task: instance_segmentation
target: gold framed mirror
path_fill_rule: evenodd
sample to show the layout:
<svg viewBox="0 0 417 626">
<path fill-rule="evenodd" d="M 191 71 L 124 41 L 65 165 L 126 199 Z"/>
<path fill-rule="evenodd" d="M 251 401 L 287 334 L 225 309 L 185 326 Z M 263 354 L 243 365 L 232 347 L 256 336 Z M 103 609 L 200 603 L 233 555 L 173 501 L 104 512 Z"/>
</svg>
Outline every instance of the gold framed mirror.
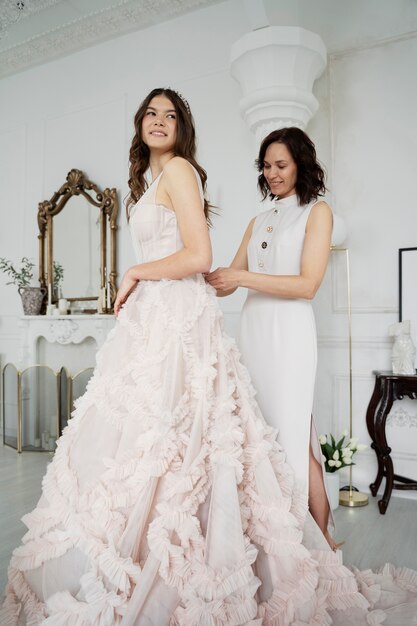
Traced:
<svg viewBox="0 0 417 626">
<path fill-rule="evenodd" d="M 73 168 L 66 177 L 66 181 L 50 199 L 39 203 L 38 207 L 39 245 L 39 276 L 40 286 L 48 289 L 48 304 L 56 303 L 61 296 L 71 303 L 82 303 L 83 308 L 78 307 L 79 312 L 90 313 L 112 313 L 117 290 L 116 281 L 116 237 L 118 212 L 119 208 L 116 188 L 100 189 L 96 184 L 86 178 L 85 173 Z M 62 281 L 62 294 L 58 291 Z M 57 277 L 61 279 L 57 285 Z"/>
</svg>

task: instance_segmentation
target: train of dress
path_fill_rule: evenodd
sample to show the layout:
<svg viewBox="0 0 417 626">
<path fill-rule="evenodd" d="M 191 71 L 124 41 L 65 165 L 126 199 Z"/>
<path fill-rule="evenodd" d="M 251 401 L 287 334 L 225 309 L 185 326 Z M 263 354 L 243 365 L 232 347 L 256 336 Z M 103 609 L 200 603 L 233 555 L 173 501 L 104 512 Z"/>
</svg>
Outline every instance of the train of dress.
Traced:
<svg viewBox="0 0 417 626">
<path fill-rule="evenodd" d="M 279 626 L 368 625 L 403 626 L 417 623 L 417 572 L 387 565 L 377 572 L 350 570 L 343 566 L 341 552 L 332 552 L 309 515 L 306 496 L 299 491 L 273 429 L 266 424 L 259 411 L 249 377 L 233 340 L 224 333 L 221 314 L 213 291 L 200 275 L 177 281 L 140 282 L 131 295 L 97 358 L 95 373 L 58 445 L 43 481 L 42 496 L 36 508 L 22 519 L 29 530 L 11 559 L 6 597 L 0 616 L 1 626 L 165 626 Z"/>
</svg>

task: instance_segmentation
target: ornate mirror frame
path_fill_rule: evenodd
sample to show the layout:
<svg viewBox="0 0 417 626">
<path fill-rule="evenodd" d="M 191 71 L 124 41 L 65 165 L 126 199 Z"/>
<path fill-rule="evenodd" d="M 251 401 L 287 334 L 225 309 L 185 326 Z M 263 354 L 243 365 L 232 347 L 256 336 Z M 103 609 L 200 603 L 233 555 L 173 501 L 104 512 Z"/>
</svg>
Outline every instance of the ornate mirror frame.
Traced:
<svg viewBox="0 0 417 626">
<path fill-rule="evenodd" d="M 39 281 L 41 287 L 47 287 L 49 300 L 55 302 L 53 279 L 53 217 L 60 213 L 72 197 L 81 195 L 91 204 L 99 209 L 100 213 L 100 281 L 101 287 L 99 296 L 73 298 L 66 298 L 70 301 L 87 300 L 95 300 L 100 297 L 101 307 L 97 308 L 103 313 L 112 313 L 117 290 L 116 283 L 116 244 L 117 220 L 119 208 L 116 188 L 107 188 L 102 191 L 98 186 L 86 178 L 85 174 L 81 170 L 73 169 L 66 176 L 66 181 L 51 198 L 38 204 L 39 248 Z M 110 271 L 107 277 L 107 219 L 110 227 Z"/>
</svg>

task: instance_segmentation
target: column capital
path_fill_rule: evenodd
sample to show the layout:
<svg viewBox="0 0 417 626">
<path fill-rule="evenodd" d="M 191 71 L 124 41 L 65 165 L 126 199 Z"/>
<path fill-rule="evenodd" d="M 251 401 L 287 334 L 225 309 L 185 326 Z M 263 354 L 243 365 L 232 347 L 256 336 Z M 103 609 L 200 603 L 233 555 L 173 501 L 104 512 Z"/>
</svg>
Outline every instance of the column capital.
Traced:
<svg viewBox="0 0 417 626">
<path fill-rule="evenodd" d="M 231 52 L 231 74 L 238 82 L 243 93 L 240 102 L 241 113 L 259 141 L 271 131 L 283 127 L 294 126 L 304 129 L 318 108 L 318 102 L 312 92 L 314 81 L 321 75 L 327 64 L 327 53 L 325 45 L 319 35 L 299 27 L 269 26 L 246 34 L 233 44 Z"/>
</svg>

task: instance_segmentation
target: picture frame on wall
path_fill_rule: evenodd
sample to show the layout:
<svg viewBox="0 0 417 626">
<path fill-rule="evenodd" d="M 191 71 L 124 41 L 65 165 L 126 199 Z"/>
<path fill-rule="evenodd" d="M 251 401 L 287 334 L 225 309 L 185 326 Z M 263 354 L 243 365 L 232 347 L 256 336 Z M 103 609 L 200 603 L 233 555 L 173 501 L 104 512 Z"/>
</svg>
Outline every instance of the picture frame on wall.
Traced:
<svg viewBox="0 0 417 626">
<path fill-rule="evenodd" d="M 417 247 L 411 247 L 409 248 L 403 248 L 399 249 L 399 321 L 411 320 L 411 338 L 417 347 Z"/>
</svg>

